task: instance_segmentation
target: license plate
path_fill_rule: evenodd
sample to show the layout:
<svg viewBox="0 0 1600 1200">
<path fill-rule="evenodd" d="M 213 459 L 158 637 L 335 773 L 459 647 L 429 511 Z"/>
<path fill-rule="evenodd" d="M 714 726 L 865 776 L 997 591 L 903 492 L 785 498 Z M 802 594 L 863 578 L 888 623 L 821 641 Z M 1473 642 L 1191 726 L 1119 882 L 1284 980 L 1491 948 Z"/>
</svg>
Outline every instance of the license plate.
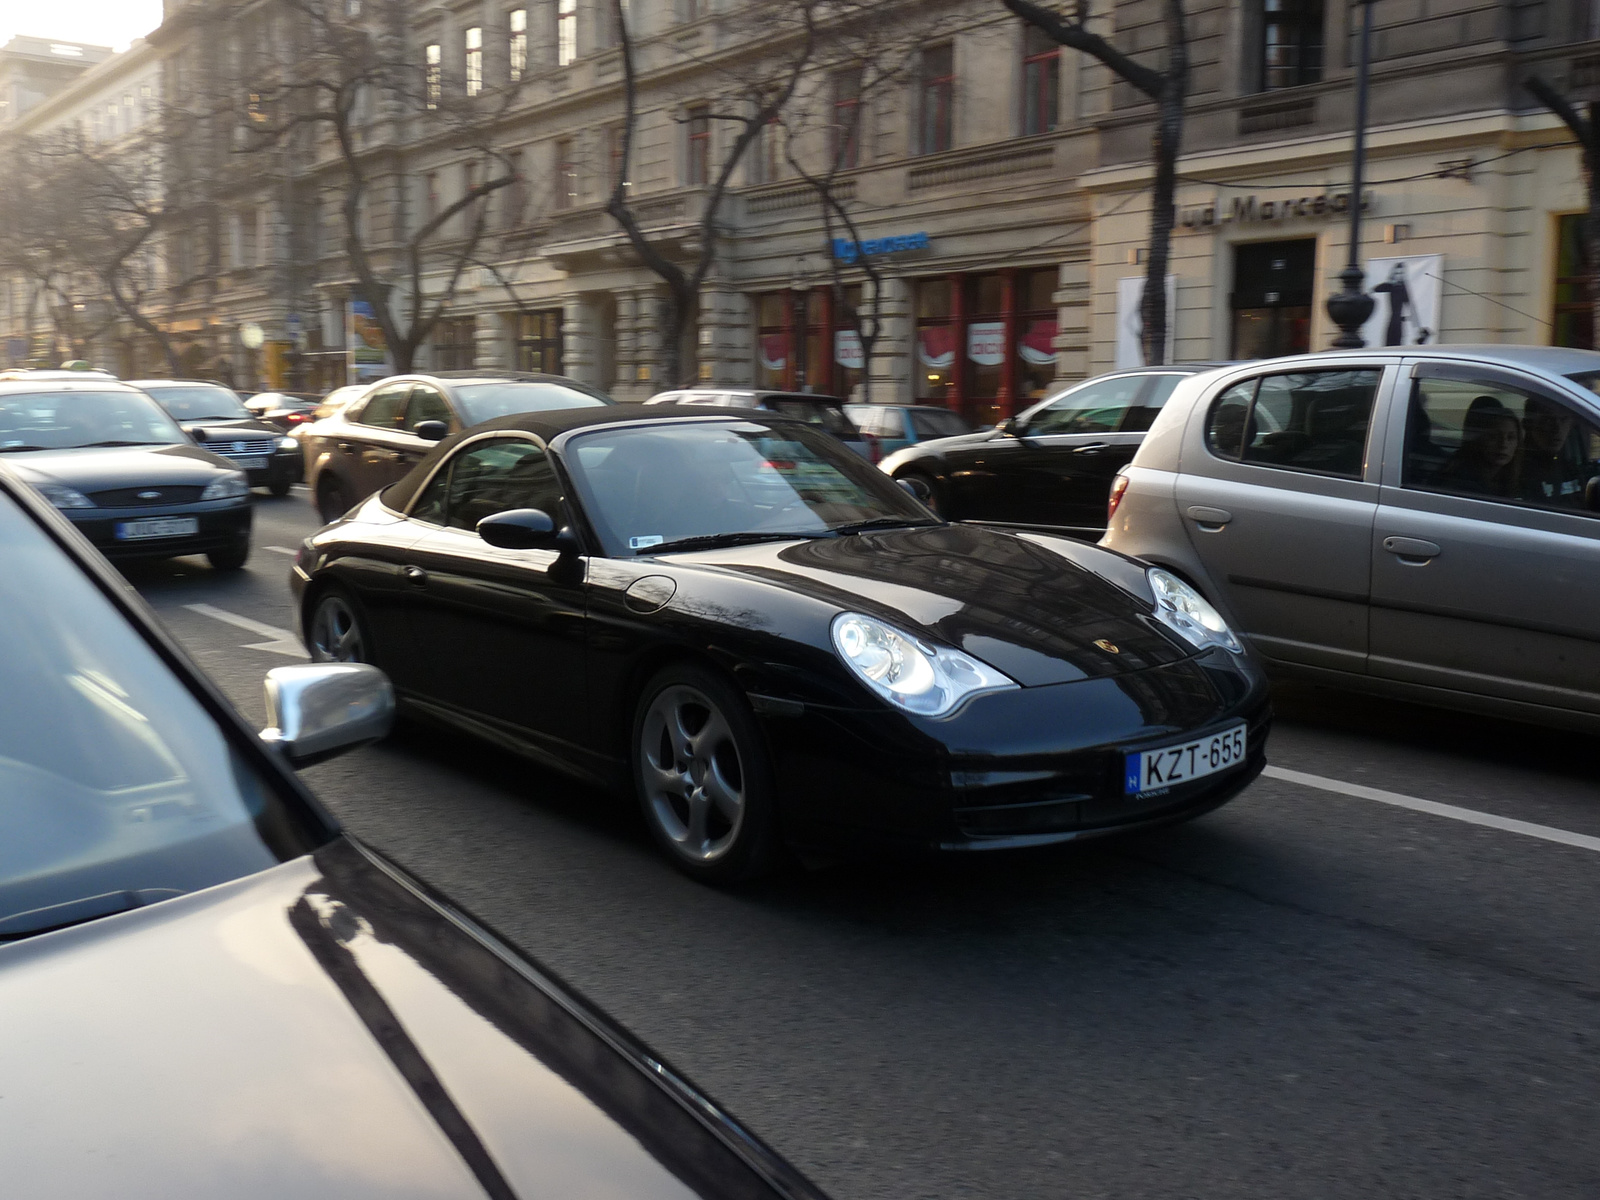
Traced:
<svg viewBox="0 0 1600 1200">
<path fill-rule="evenodd" d="M 1242 765 L 1247 753 L 1247 726 L 1242 722 L 1230 729 L 1192 741 L 1160 748 L 1127 754 L 1125 766 L 1125 792 L 1131 795 L 1151 792 L 1186 783 Z"/>
<path fill-rule="evenodd" d="M 191 535 L 199 531 L 199 519 L 192 517 L 178 518 L 156 518 L 119 522 L 115 528 L 115 536 L 120 540 L 134 540 Z"/>
<path fill-rule="evenodd" d="M 265 457 L 238 457 L 229 459 L 238 467 L 245 470 L 262 470 L 268 468 L 269 460 Z"/>
</svg>

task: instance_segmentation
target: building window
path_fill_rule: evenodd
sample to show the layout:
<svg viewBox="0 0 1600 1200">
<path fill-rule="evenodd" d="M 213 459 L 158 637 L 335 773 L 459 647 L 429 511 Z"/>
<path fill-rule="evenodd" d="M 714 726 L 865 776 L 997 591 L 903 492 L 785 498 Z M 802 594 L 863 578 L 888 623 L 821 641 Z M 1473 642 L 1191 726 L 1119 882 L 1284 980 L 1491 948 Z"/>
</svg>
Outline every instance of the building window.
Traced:
<svg viewBox="0 0 1600 1200">
<path fill-rule="evenodd" d="M 1052 267 L 1018 273 L 1016 281 L 1016 299 L 1018 310 L 1016 321 L 1016 405 L 1018 411 L 1045 395 L 1053 387 L 1057 372 L 1057 362 L 1054 342 L 1058 331 L 1058 312 L 1053 298 L 1058 286 L 1059 270 Z"/>
<path fill-rule="evenodd" d="M 778 117 L 774 116 L 766 122 L 747 151 L 746 167 L 748 184 L 757 185 L 775 182 L 781 177 L 779 152 L 781 131 Z"/>
<path fill-rule="evenodd" d="M 556 175 L 555 207 L 564 210 L 575 206 L 578 199 L 578 182 L 573 139 L 567 138 L 558 140 L 555 145 Z"/>
<path fill-rule="evenodd" d="M 956 365 L 955 336 L 952 327 L 952 282 L 947 278 L 918 281 L 916 285 L 916 335 L 913 353 L 913 373 L 914 395 L 917 400 L 943 405 L 950 393 Z"/>
<path fill-rule="evenodd" d="M 1583 231 L 1584 215 L 1575 214 L 1558 217 L 1558 248 L 1552 344 L 1593 350 L 1593 320 L 1594 298 L 1591 286 L 1591 256 Z"/>
<path fill-rule="evenodd" d="M 558 0 L 557 9 L 557 65 L 564 67 L 574 62 L 577 56 L 577 0 Z"/>
<path fill-rule="evenodd" d="M 1025 136 L 1054 131 L 1058 126 L 1060 103 L 1060 45 L 1032 25 L 1025 27 L 1023 67 L 1023 110 L 1022 131 Z"/>
<path fill-rule="evenodd" d="M 465 56 L 465 75 L 466 93 L 468 97 L 476 97 L 482 93 L 484 85 L 482 27 L 470 27 L 465 32 L 464 38 Z"/>
<path fill-rule="evenodd" d="M 616 124 L 607 128 L 605 132 L 607 151 L 607 161 L 608 171 L 606 179 L 608 188 L 615 189 L 623 174 L 624 161 L 626 156 L 626 124 Z M 631 187 L 631 181 L 623 180 L 624 189 Z"/>
<path fill-rule="evenodd" d="M 442 96 L 442 48 L 437 42 L 425 46 L 425 107 L 429 110 L 436 110 L 439 106 Z"/>
<path fill-rule="evenodd" d="M 517 322 L 516 357 L 516 370 L 536 372 L 558 375 L 563 374 L 562 333 L 562 311 L 558 309 L 519 314 Z"/>
<path fill-rule="evenodd" d="M 517 150 L 507 154 L 507 168 L 512 177 L 512 182 L 503 192 L 505 197 L 501 224 L 504 229 L 514 229 L 521 223 L 527 202 L 526 179 L 523 168 L 523 151 Z"/>
<path fill-rule="evenodd" d="M 833 120 L 830 129 L 830 161 L 834 169 L 851 169 L 860 165 L 860 112 L 862 69 L 856 66 L 835 72 L 832 78 L 832 94 Z"/>
<path fill-rule="evenodd" d="M 520 81 L 526 72 L 528 47 L 527 32 L 527 9 L 516 9 L 509 12 L 509 72 L 511 81 Z"/>
<path fill-rule="evenodd" d="M 442 319 L 436 324 L 431 340 L 433 369 L 438 370 L 467 370 L 474 367 L 476 358 L 476 324 L 473 318 Z"/>
<path fill-rule="evenodd" d="M 1321 80 L 1324 48 L 1324 0 L 1262 0 L 1259 69 L 1262 91 L 1315 83 Z"/>
<path fill-rule="evenodd" d="M 704 186 L 709 184 L 711 136 L 710 112 L 708 106 L 696 106 L 688 109 L 687 132 L 686 183 L 690 186 Z"/>
<path fill-rule="evenodd" d="M 917 152 L 924 155 L 949 150 L 953 144 L 953 122 L 954 78 L 953 48 L 950 43 L 922 50 L 919 73 L 918 136 Z"/>
<path fill-rule="evenodd" d="M 438 182 L 438 173 L 430 172 L 425 177 L 424 203 L 423 210 L 424 221 L 431 221 L 438 215 L 440 208 L 440 200 Z"/>
<path fill-rule="evenodd" d="M 784 390 L 789 389 L 789 348 L 792 319 L 792 301 L 789 293 L 770 293 L 758 297 L 758 321 L 756 386 L 763 389 Z"/>
</svg>

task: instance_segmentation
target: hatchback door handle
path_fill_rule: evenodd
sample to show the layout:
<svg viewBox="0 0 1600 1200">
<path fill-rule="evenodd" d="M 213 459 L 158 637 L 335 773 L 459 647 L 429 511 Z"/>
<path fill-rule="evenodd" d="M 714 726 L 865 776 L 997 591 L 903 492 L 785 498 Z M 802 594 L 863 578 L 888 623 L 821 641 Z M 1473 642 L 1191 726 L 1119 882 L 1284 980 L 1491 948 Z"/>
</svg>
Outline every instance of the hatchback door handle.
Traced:
<svg viewBox="0 0 1600 1200">
<path fill-rule="evenodd" d="M 428 573 L 423 569 L 414 565 L 407 565 L 404 570 L 404 575 L 407 582 L 415 586 L 422 586 L 426 584 L 428 579 Z"/>
<path fill-rule="evenodd" d="M 1108 443 L 1102 442 L 1089 443 L 1075 448 L 1071 451 L 1075 454 L 1096 454 L 1108 448 Z"/>
<path fill-rule="evenodd" d="M 1233 514 L 1228 510 L 1212 507 L 1195 505 L 1188 507 L 1186 511 L 1188 516 L 1199 524 L 1220 527 L 1230 522 L 1233 518 Z"/>
<path fill-rule="evenodd" d="M 1385 550 L 1404 559 L 1427 560 L 1440 555 L 1442 551 L 1439 545 L 1430 541 L 1402 536 L 1389 536 L 1384 539 L 1382 545 Z"/>
</svg>

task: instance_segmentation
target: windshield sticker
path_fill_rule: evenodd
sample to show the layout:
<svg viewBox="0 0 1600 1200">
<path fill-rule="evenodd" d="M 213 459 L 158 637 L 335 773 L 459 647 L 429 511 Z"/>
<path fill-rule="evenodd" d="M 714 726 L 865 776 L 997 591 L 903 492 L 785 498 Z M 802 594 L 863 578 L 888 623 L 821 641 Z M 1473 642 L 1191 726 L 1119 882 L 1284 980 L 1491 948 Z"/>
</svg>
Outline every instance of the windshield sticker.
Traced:
<svg viewBox="0 0 1600 1200">
<path fill-rule="evenodd" d="M 643 535 L 629 538 L 629 548 L 637 551 L 658 545 L 663 543 L 665 539 L 660 535 Z"/>
</svg>

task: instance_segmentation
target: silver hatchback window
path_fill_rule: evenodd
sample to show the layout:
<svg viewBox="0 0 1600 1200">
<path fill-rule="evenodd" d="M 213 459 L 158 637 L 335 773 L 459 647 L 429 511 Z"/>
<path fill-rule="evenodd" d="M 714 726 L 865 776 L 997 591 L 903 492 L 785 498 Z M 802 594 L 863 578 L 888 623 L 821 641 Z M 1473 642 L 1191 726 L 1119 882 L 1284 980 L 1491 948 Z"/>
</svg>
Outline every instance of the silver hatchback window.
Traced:
<svg viewBox="0 0 1600 1200">
<path fill-rule="evenodd" d="M 1378 367 L 1269 374 L 1234 385 L 1216 400 L 1208 417 L 1206 433 L 1207 446 L 1217 456 L 1257 465 L 1354 478 L 1362 474 L 1368 432 L 1381 371 Z"/>
</svg>

